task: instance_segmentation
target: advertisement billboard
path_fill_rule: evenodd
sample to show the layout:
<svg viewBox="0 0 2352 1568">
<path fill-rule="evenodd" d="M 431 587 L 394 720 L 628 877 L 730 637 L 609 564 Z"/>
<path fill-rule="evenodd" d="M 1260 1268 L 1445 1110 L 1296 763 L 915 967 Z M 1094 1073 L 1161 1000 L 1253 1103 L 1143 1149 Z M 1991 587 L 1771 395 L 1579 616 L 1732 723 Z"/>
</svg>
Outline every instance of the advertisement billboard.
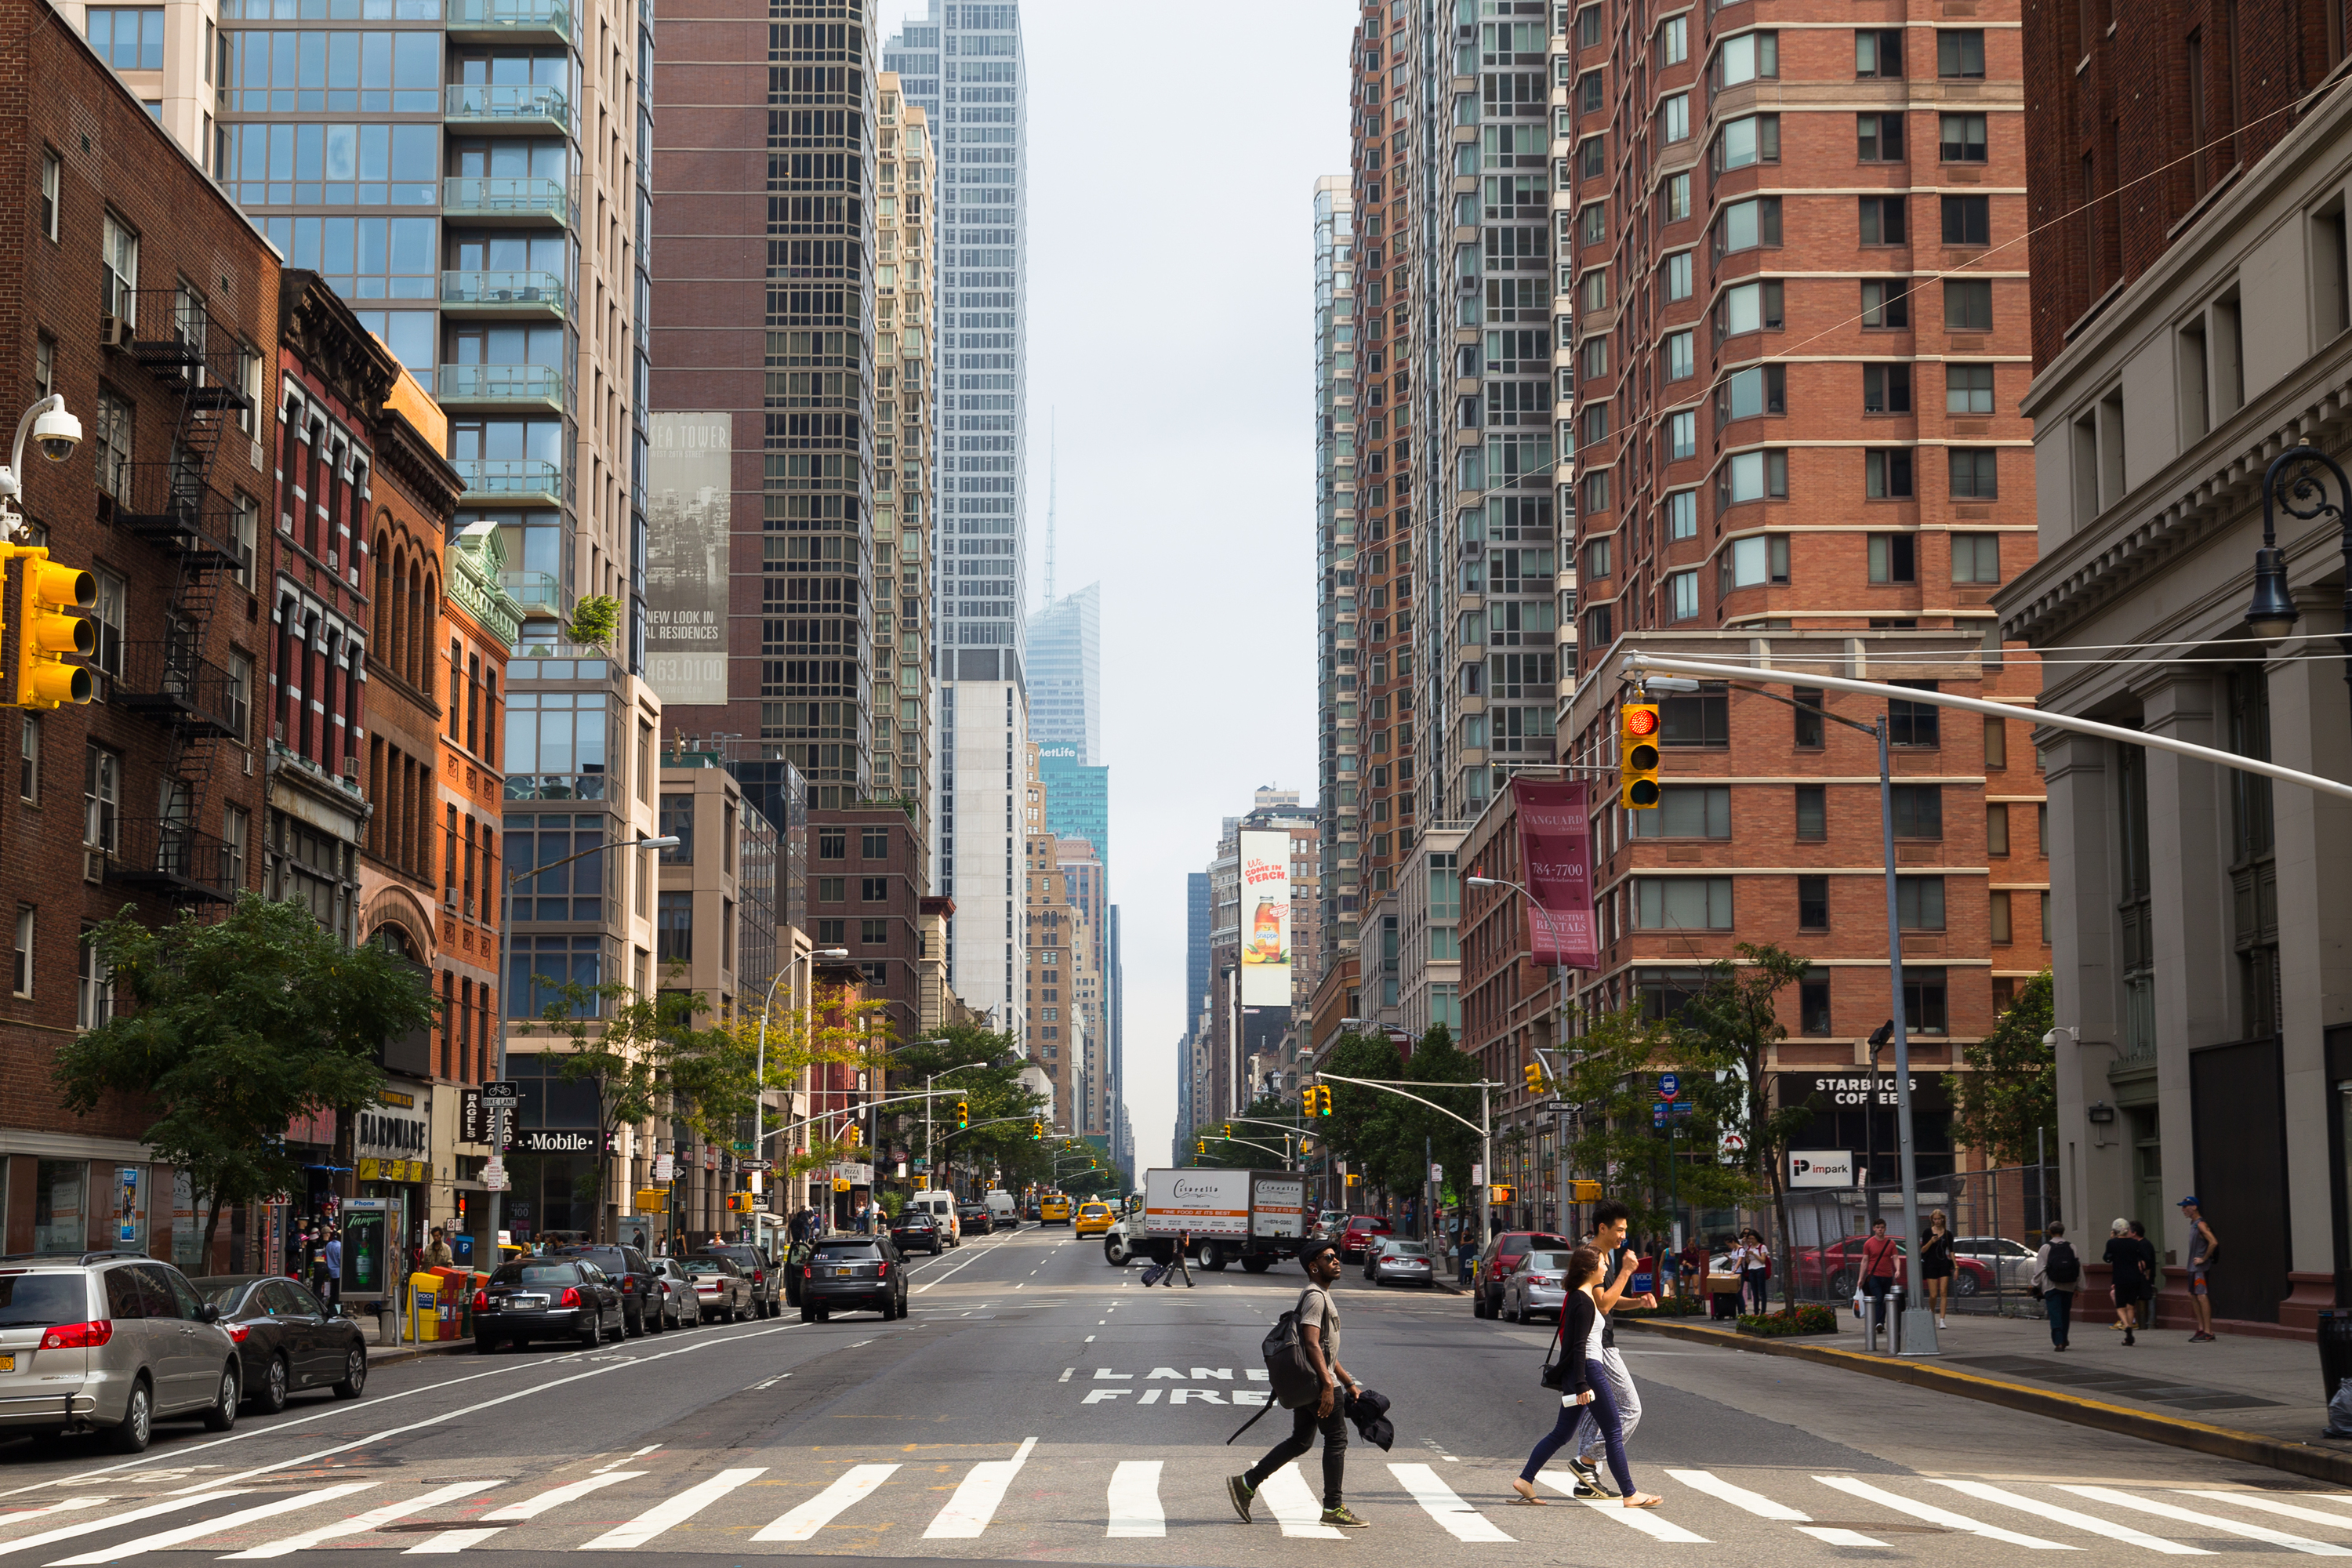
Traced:
<svg viewBox="0 0 2352 1568">
<path fill-rule="evenodd" d="M 1528 933 L 1531 957 L 1535 963 L 1594 968 L 1599 961 L 1596 924 L 1592 904 L 1588 784 L 1580 781 L 1537 780 L 1519 774 L 1511 779 L 1522 866 L 1528 893 Z"/>
<path fill-rule="evenodd" d="M 1244 1006 L 1289 1006 L 1292 1003 L 1289 861 L 1292 839 L 1287 830 L 1243 830 L 1238 836 L 1241 950 L 1240 954 L 1241 1002 Z"/>
<path fill-rule="evenodd" d="M 666 704 L 721 704 L 727 700 L 727 633 L 731 484 L 731 416 L 725 413 L 656 413 L 650 415 L 646 652 L 647 679 Z"/>
</svg>

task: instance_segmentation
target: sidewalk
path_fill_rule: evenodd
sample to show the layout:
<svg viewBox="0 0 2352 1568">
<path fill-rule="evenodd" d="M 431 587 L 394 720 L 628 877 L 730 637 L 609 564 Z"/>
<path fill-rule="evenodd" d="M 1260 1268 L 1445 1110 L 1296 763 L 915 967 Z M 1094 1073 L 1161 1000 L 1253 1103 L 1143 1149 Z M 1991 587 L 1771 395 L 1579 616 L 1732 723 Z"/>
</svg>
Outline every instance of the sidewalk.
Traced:
<svg viewBox="0 0 2352 1568">
<path fill-rule="evenodd" d="M 2142 1331 L 2130 1349 L 2109 1326 L 2112 1312 L 2074 1320 L 2066 1353 L 2053 1351 L 2046 1320 L 1955 1315 L 1938 1334 L 1938 1357 L 1903 1360 L 1864 1352 L 1860 1319 L 1841 1312 L 1839 1334 L 1774 1340 L 1736 1333 L 1700 1320 L 1625 1319 L 1621 1326 L 1741 1351 L 1793 1356 L 2158 1441 L 2352 1485 L 2352 1442 L 2321 1438 L 2326 1419 L 2316 1348 L 2305 1342 L 2236 1335 L 2193 1345 L 2183 1330 Z"/>
</svg>

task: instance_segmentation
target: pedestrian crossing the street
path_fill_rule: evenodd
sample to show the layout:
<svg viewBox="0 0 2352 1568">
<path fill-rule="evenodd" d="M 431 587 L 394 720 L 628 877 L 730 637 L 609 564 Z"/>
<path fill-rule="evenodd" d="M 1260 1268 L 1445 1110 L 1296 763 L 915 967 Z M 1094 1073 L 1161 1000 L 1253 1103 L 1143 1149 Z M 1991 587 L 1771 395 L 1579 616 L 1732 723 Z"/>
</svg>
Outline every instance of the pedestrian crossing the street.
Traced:
<svg viewBox="0 0 2352 1568">
<path fill-rule="evenodd" d="M 740 1456 L 761 1461 L 711 1469 L 690 1453 L 661 1449 L 614 1458 L 584 1475 L 568 1465 L 537 1476 L 420 1483 L 384 1474 L 293 1492 L 266 1478 L 153 1498 L 78 1495 L 0 1515 L 0 1554 L 42 1568 L 79 1568 L 181 1552 L 253 1562 L 353 1545 L 423 1556 L 500 1549 L 800 1553 L 861 1551 L 886 1536 L 895 1555 L 1005 1554 L 1048 1543 L 1076 1550 L 1099 1541 L 1167 1542 L 1188 1562 L 1214 1561 L 1226 1542 L 1241 1562 L 1269 1537 L 1356 1542 L 1349 1550 L 1452 1550 L 1455 1545 L 1526 1544 L 1543 1550 L 1608 1542 L 1668 1554 L 1762 1548 L 1772 1534 L 1936 1561 L 2077 1552 L 2084 1561 L 2261 1552 L 2352 1558 L 2352 1492 L 2321 1487 L 2280 1490 L 2087 1481 L 1822 1473 L 1794 1469 L 1662 1468 L 1643 1479 L 1666 1500 L 1656 1510 L 1578 1498 L 1564 1469 L 1542 1473 L 1549 1507 L 1524 1508 L 1509 1491 L 1507 1465 L 1360 1458 L 1348 1468 L 1348 1503 L 1374 1527 L 1358 1531 L 1323 1524 L 1318 1464 L 1284 1466 L 1255 1494 L 1255 1535 L 1241 1535 L 1223 1496 L 1227 1455 L 1120 1459 L 1087 1446 L 1041 1452 L 1034 1436 L 992 1455 L 848 1463 L 831 1450 L 781 1449 Z"/>
</svg>

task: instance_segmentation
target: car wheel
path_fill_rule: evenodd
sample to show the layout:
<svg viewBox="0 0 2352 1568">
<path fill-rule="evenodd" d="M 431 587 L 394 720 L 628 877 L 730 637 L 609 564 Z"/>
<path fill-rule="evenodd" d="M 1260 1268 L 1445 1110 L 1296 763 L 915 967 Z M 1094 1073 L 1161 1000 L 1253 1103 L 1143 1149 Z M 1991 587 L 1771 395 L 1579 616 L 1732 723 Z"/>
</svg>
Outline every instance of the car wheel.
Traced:
<svg viewBox="0 0 2352 1568">
<path fill-rule="evenodd" d="M 627 1338 L 642 1337 L 648 1331 L 642 1312 L 632 1318 L 625 1312 L 623 1327 L 623 1337 Z"/>
<path fill-rule="evenodd" d="M 241 1379 L 236 1363 L 233 1360 L 223 1368 L 215 1402 L 201 1413 L 201 1421 L 207 1431 L 226 1432 L 235 1426 L 242 1399 Z"/>
<path fill-rule="evenodd" d="M 1958 1272 L 1953 1284 L 1953 1293 L 1959 1298 L 1970 1298 L 1979 1293 L 1980 1288 L 1979 1282 L 1972 1273 L 1963 1270 Z"/>
<path fill-rule="evenodd" d="M 364 1393 L 369 1374 L 367 1352 L 363 1346 L 353 1346 L 346 1356 L 344 1377 L 333 1385 L 331 1391 L 335 1397 L 347 1400 L 358 1398 Z"/>
<path fill-rule="evenodd" d="M 1851 1297 L 1855 1288 L 1855 1281 L 1853 1275 L 1842 1271 L 1831 1275 L 1827 1288 L 1830 1297 L 1833 1300 L 1842 1300 Z"/>
<path fill-rule="evenodd" d="M 829 1321 L 829 1309 L 820 1308 L 817 1311 L 816 1320 L 820 1322 Z"/>
<path fill-rule="evenodd" d="M 107 1447 L 112 1451 L 121 1454 L 137 1454 L 146 1450 L 152 1437 L 152 1392 L 143 1378 L 134 1382 L 128 1398 L 123 1417 L 108 1434 Z"/>
<path fill-rule="evenodd" d="M 287 1359 L 282 1353 L 272 1356 L 265 1371 L 260 1388 L 255 1394 L 254 1402 L 258 1414 L 273 1415 L 282 1412 L 289 1401 L 290 1391 L 290 1369 Z"/>
<path fill-rule="evenodd" d="M 803 1305 L 800 1310 L 800 1319 L 803 1323 L 811 1323 L 816 1321 L 816 1314 L 813 1309 Z"/>
<path fill-rule="evenodd" d="M 575 1331 L 575 1337 L 583 1349 L 596 1349 L 603 1342 L 603 1331 L 601 1316 L 592 1316 L 584 1327 Z"/>
<path fill-rule="evenodd" d="M 482 1354 L 493 1353 L 500 1348 L 500 1342 L 495 1338 L 491 1337 L 478 1335 L 475 1342 L 476 1353 Z"/>
</svg>

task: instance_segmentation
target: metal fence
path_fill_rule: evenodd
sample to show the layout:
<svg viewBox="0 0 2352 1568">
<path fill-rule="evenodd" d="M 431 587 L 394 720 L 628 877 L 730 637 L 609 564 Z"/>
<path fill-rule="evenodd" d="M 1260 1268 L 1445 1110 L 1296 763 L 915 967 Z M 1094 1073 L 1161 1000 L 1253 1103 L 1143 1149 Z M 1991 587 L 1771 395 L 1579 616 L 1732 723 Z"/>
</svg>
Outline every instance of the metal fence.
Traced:
<svg viewBox="0 0 2352 1568">
<path fill-rule="evenodd" d="M 1922 1178 L 1918 1184 L 1919 1228 L 1925 1234 L 1933 1211 L 1942 1209 L 1955 1239 L 1955 1273 L 1948 1294 L 1950 1311 L 2021 1315 L 2036 1310 L 2030 1291 L 2033 1260 L 2050 1222 L 2060 1217 L 2045 1167 L 2023 1166 Z M 1856 1288 L 1862 1240 L 1869 1234 L 1873 1199 L 1892 1237 L 1906 1237 L 1906 1217 L 1899 1184 L 1874 1184 L 1870 1187 L 1793 1192 L 1789 1194 L 1791 1257 L 1776 1260 L 1775 1299 L 1780 1295 L 1781 1274 L 1793 1282 L 1797 1300 L 1840 1305 L 1850 1300 Z"/>
</svg>

